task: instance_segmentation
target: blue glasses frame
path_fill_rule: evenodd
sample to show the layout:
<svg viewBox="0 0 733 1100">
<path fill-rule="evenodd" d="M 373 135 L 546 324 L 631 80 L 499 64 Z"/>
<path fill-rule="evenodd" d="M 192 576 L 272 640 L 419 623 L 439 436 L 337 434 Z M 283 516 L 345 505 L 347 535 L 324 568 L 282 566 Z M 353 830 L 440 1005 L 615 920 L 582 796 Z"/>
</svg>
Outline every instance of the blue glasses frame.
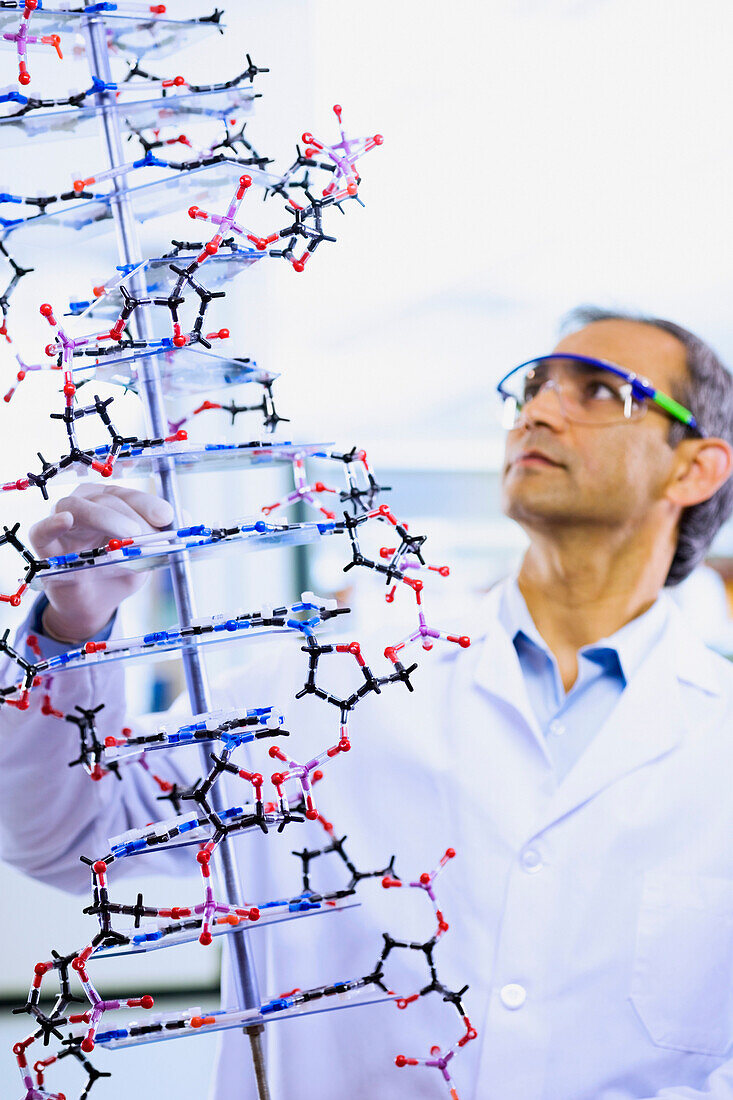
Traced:
<svg viewBox="0 0 733 1100">
<path fill-rule="evenodd" d="M 659 390 L 647 379 L 639 376 L 611 362 L 602 359 L 569 353 L 554 353 L 525 361 L 506 374 L 497 385 L 497 391 L 504 401 L 511 399 L 515 396 L 508 392 L 505 387 L 509 379 L 534 364 L 550 361 L 560 358 L 577 362 L 609 372 L 630 384 L 633 397 L 639 401 L 651 401 L 671 418 L 680 422 L 704 439 L 706 434 L 690 411 L 670 396 Z"/>
</svg>

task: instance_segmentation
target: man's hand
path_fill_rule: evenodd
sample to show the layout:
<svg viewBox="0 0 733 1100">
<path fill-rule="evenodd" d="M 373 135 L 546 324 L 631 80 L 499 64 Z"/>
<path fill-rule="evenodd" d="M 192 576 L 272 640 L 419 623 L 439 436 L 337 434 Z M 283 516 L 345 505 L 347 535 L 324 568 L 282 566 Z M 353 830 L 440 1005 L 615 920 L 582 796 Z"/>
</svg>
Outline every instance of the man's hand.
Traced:
<svg viewBox="0 0 733 1100">
<path fill-rule="evenodd" d="M 33 526 L 28 535 L 38 556 L 47 557 L 75 553 L 104 545 L 112 538 L 130 538 L 168 526 L 173 518 L 173 510 L 168 502 L 152 494 L 119 486 L 82 485 L 55 505 L 53 513 Z M 140 588 L 148 575 L 125 567 L 111 565 L 70 574 L 68 579 L 50 580 L 43 584 L 49 604 L 44 613 L 43 626 L 49 635 L 61 641 L 79 643 L 92 637 L 105 627 L 121 602 Z"/>
</svg>

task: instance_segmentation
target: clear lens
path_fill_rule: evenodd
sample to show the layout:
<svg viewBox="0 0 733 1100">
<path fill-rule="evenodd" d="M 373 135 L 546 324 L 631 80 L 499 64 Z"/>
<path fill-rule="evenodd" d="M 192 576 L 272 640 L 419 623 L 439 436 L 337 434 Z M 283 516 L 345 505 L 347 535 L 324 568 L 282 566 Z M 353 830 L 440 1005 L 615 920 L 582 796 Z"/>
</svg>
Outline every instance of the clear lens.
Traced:
<svg viewBox="0 0 733 1100">
<path fill-rule="evenodd" d="M 635 399 L 630 382 L 599 364 L 558 356 L 550 356 L 531 361 L 510 374 L 501 384 L 500 392 L 504 400 L 504 414 L 502 420 L 505 427 L 512 427 L 517 421 L 526 405 L 541 394 L 551 391 L 555 393 L 567 418 L 581 423 L 608 424 L 637 419 L 645 413 L 646 403 Z"/>
</svg>

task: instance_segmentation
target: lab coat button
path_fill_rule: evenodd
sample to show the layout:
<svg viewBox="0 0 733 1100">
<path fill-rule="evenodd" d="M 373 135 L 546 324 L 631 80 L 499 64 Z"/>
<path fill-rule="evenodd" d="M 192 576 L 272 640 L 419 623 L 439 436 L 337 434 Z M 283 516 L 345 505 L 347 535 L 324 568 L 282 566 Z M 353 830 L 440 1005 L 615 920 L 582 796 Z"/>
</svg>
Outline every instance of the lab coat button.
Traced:
<svg viewBox="0 0 733 1100">
<path fill-rule="evenodd" d="M 500 992 L 500 998 L 505 1007 L 511 1010 L 515 1010 L 521 1007 L 524 1003 L 526 999 L 526 989 L 520 984 L 511 983 L 504 986 Z"/>
<path fill-rule="evenodd" d="M 561 736 L 565 731 L 565 727 L 562 722 L 554 718 L 549 724 L 548 728 L 550 733 L 556 736 Z"/>
<path fill-rule="evenodd" d="M 523 867 L 527 872 L 532 873 L 536 872 L 542 868 L 542 860 L 538 850 L 531 848 L 526 848 L 521 855 L 521 862 Z"/>
</svg>

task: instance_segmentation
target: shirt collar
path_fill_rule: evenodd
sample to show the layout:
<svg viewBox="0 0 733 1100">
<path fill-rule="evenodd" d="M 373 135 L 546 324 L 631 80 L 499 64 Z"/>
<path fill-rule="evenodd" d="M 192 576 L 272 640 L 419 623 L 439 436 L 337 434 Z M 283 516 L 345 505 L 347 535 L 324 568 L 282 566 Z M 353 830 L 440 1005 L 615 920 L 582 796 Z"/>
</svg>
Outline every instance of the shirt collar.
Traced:
<svg viewBox="0 0 733 1100">
<path fill-rule="evenodd" d="M 664 667 L 677 679 L 712 695 L 721 696 L 730 691 L 730 664 L 710 650 L 690 627 L 689 623 L 667 593 L 662 592 L 654 606 L 665 612 L 667 617 L 660 639 L 648 643 L 652 651 L 661 646 L 665 657 Z M 509 632 L 499 615 L 504 593 L 515 578 L 509 577 L 499 581 L 467 611 L 465 623 L 466 631 L 471 637 L 475 655 L 475 677 L 478 684 L 503 697 L 507 697 L 508 681 L 514 684 L 513 671 L 522 679 L 518 660 Z M 450 646 L 443 649 L 444 659 L 455 659 L 460 647 Z M 647 665 L 651 652 L 641 653 L 641 665 Z"/>
<path fill-rule="evenodd" d="M 617 655 L 623 677 L 627 683 L 637 671 L 651 648 L 663 635 L 669 619 L 669 597 L 662 592 L 653 605 L 642 614 L 624 625 L 610 637 L 601 639 L 580 649 L 579 653 L 593 659 L 595 654 L 600 658 L 607 655 L 602 651 L 612 651 Z M 499 620 L 513 642 L 520 632 L 549 658 L 554 660 L 546 643 L 539 633 L 523 597 L 515 573 L 503 586 L 498 609 Z"/>
</svg>

